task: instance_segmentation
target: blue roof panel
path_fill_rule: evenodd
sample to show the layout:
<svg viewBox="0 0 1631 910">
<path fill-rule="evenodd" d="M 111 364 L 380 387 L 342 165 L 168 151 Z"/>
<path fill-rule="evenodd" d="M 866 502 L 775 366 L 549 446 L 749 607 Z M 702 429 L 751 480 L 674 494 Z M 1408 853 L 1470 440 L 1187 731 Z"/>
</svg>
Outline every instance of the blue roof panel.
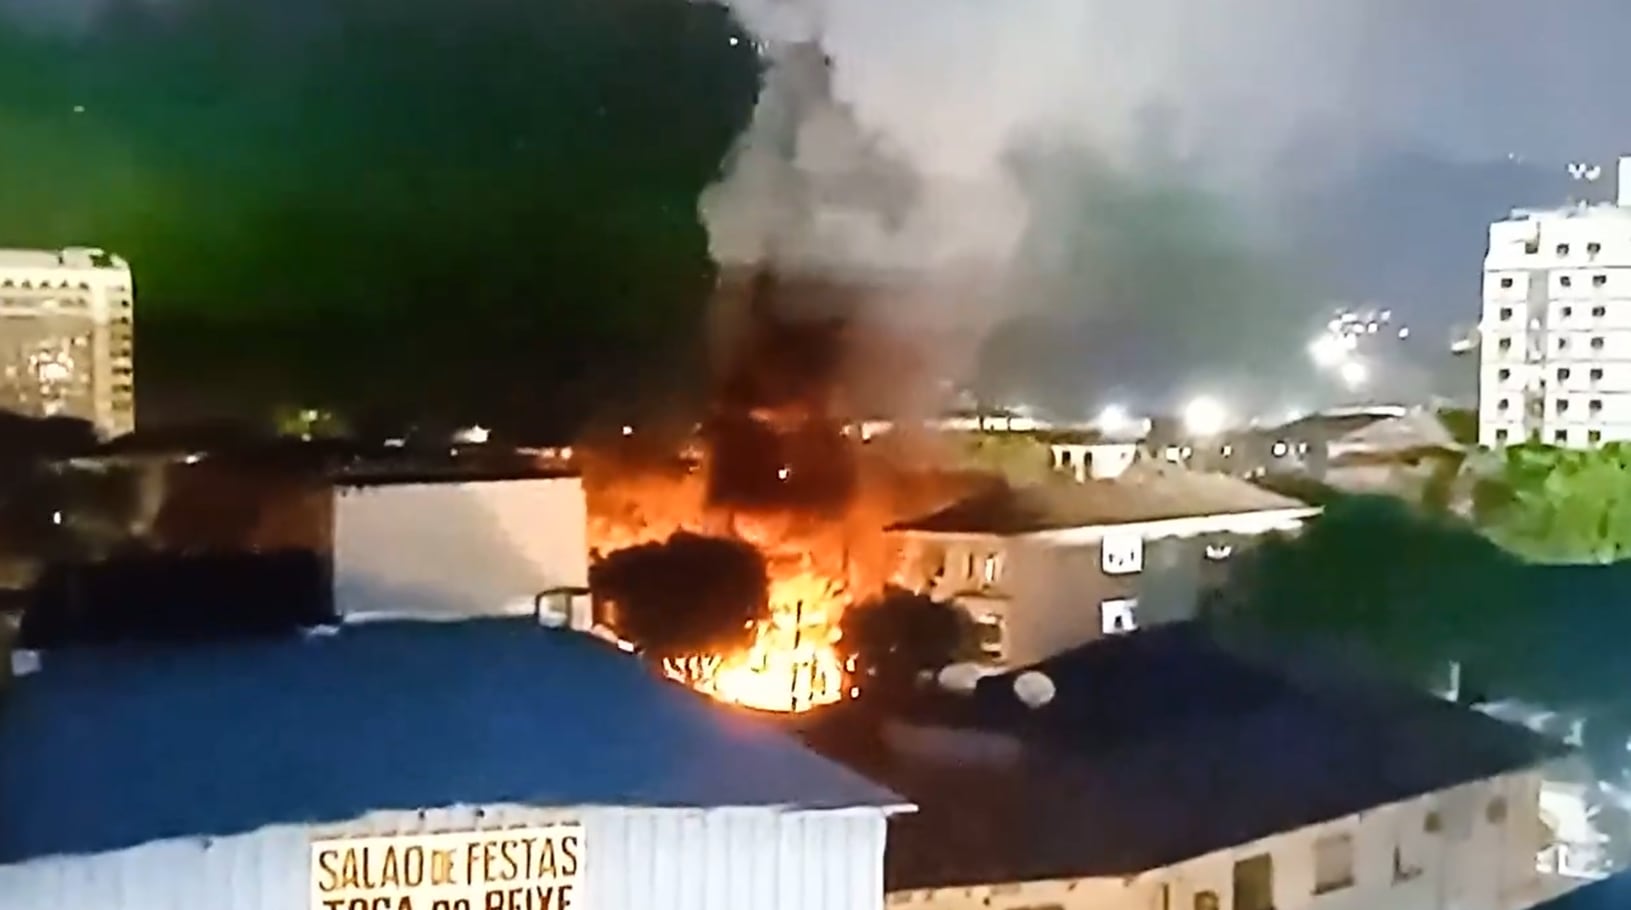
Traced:
<svg viewBox="0 0 1631 910">
<path fill-rule="evenodd" d="M 586 636 L 539 627 L 528 619 L 444 623 L 379 623 L 349 627 L 333 635 L 189 647 L 123 647 L 48 655 L 40 672 L 15 680 L 0 718 L 0 865 L 46 855 L 98 853 L 167 838 L 241 833 L 276 823 L 330 823 L 377 811 L 504 803 L 544 806 L 591 805 L 696 807 L 781 806 L 808 808 L 899 805 L 904 801 L 759 722 L 657 678 L 635 659 Z"/>
</svg>

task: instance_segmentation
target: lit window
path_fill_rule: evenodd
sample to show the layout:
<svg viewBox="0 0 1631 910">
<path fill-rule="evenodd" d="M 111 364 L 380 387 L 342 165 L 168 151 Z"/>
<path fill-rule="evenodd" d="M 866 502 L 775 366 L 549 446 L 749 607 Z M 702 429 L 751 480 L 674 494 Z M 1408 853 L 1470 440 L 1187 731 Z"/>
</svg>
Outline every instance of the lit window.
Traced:
<svg viewBox="0 0 1631 910">
<path fill-rule="evenodd" d="M 1143 538 L 1135 534 L 1112 534 L 1105 537 L 1101 543 L 1101 569 L 1105 575 L 1126 575 L 1141 572 L 1143 567 Z"/>
<path fill-rule="evenodd" d="M 1207 559 L 1215 561 L 1220 561 L 1228 559 L 1233 553 L 1233 547 L 1226 543 L 1217 543 L 1215 544 L 1208 544 L 1205 549 L 1205 554 Z"/>
<path fill-rule="evenodd" d="M 1272 448 L 1273 455 L 1277 457 L 1284 457 L 1289 451 L 1289 447 L 1287 443 L 1283 441 L 1277 441 Z"/>
<path fill-rule="evenodd" d="M 1195 894 L 1193 904 L 1195 910 L 1219 910 L 1220 906 L 1219 896 L 1214 891 L 1202 891 Z"/>
<path fill-rule="evenodd" d="M 983 561 L 982 570 L 982 578 L 987 585 L 992 585 L 996 583 L 999 575 L 999 559 L 997 555 L 992 554 L 985 557 Z"/>
<path fill-rule="evenodd" d="M 984 612 L 974 616 L 978 645 L 983 655 L 995 660 L 1002 660 L 1005 655 L 1005 620 L 999 613 Z"/>
<path fill-rule="evenodd" d="M 1321 837 L 1316 840 L 1314 847 L 1315 894 L 1322 894 L 1351 887 L 1354 883 L 1354 846 L 1352 834 L 1342 833 Z"/>
<path fill-rule="evenodd" d="M 1106 635 L 1123 634 L 1137 630 L 1136 611 L 1137 601 L 1133 599 L 1116 599 L 1104 601 L 1100 606 L 1101 618 L 1101 632 Z"/>
</svg>

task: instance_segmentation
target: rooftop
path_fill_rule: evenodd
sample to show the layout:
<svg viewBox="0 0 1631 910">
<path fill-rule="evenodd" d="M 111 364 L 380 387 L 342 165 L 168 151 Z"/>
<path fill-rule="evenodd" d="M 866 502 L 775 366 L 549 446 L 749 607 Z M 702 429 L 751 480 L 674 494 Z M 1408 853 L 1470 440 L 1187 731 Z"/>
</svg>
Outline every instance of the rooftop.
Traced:
<svg viewBox="0 0 1631 910">
<path fill-rule="evenodd" d="M 1534 910 L 1623 910 L 1631 905 L 1631 874 L 1619 874 L 1603 881 L 1586 885 L 1563 896 L 1538 906 Z"/>
<path fill-rule="evenodd" d="M 1537 764 L 1564 748 L 1524 730 L 1422 694 L 1347 681 L 1318 681 L 1227 653 L 1196 627 L 1175 624 L 1084 647 L 1039 665 L 1058 689 L 1051 703 L 1029 710 L 1013 695 L 1013 676 L 987 677 L 971 697 L 926 692 L 907 704 L 868 704 L 865 698 L 837 710 L 806 735 L 815 748 L 871 776 L 920 807 L 917 813 L 892 819 L 885 880 L 891 890 L 1140 873 L 1253 840 Z"/>
<path fill-rule="evenodd" d="M 892 530 L 951 533 L 1021 534 L 1072 528 L 1109 526 L 1208 516 L 1272 512 L 1310 508 L 1307 504 L 1226 475 L 1198 472 L 1164 462 L 1146 460 L 1134 464 L 1118 477 L 1080 482 L 1061 482 L 1016 488 L 1005 487 L 971 497 L 930 515 L 895 525 Z"/>
<path fill-rule="evenodd" d="M 591 637 L 539 627 L 529 618 L 440 623 L 384 622 L 346 627 L 332 634 L 200 647 L 122 647 L 47 655 L 42 669 L 13 681 L 0 729 L 0 865 L 46 856 L 98 853 L 169 838 L 243 833 L 273 824 L 337 822 L 373 811 L 507 803 L 540 806 L 603 805 L 666 807 L 775 806 L 806 808 L 901 805 L 902 800 L 751 719 L 656 677 L 636 660 Z"/>
</svg>

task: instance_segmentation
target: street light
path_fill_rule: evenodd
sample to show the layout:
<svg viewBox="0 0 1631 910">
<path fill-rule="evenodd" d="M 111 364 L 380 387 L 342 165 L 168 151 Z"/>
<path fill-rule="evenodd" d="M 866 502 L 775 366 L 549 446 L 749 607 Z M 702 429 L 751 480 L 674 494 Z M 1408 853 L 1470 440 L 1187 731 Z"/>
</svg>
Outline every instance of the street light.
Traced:
<svg viewBox="0 0 1631 910">
<path fill-rule="evenodd" d="M 1191 401 L 1185 408 L 1183 414 L 1183 422 L 1187 431 L 1193 436 L 1204 437 L 1217 435 L 1225 428 L 1228 417 L 1227 412 L 1221 402 L 1209 396 L 1201 396 Z"/>
</svg>

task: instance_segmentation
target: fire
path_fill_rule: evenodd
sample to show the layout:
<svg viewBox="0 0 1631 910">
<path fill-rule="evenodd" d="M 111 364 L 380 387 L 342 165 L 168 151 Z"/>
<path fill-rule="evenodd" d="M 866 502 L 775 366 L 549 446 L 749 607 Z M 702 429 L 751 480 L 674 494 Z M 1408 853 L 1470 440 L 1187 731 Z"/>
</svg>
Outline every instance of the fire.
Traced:
<svg viewBox="0 0 1631 910">
<path fill-rule="evenodd" d="M 771 580 L 768 619 L 755 623 L 749 647 L 726 655 L 695 655 L 664 661 L 666 675 L 720 700 L 763 711 L 800 712 L 843 700 L 848 689 L 849 664 L 837 650 L 842 637 L 837 622 L 846 604 L 840 588 L 831 580 L 808 570 L 789 577 Z"/>
</svg>

